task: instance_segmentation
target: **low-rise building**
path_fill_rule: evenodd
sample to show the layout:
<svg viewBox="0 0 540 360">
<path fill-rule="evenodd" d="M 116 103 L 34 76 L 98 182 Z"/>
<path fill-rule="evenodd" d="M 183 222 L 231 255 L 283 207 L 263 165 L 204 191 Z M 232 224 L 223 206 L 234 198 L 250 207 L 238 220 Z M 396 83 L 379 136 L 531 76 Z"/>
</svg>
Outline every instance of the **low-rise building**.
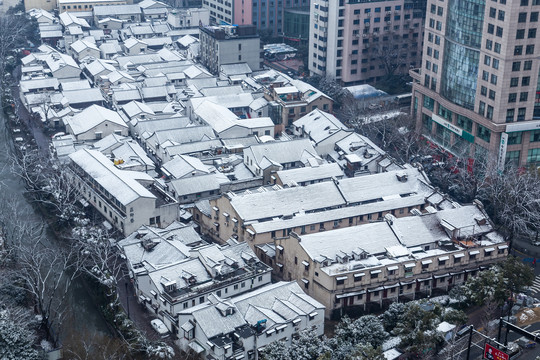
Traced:
<svg viewBox="0 0 540 360">
<path fill-rule="evenodd" d="M 80 195 L 113 226 L 125 235 L 130 234 L 143 225 L 156 225 L 160 227 L 164 227 L 172 223 L 178 216 L 178 203 L 164 192 L 148 174 L 142 172 L 122 170 L 117 169 L 112 161 L 98 151 L 94 150 L 82 149 L 70 155 L 71 162 L 69 168 Z"/>
<path fill-rule="evenodd" d="M 92 141 L 99 140 L 109 135 L 114 134 L 125 136 L 128 136 L 128 127 L 127 125 L 117 112 L 105 108 L 97 105 L 92 105 L 79 113 L 71 117 L 67 117 L 65 120 L 66 131 L 75 136 L 76 140 L 81 141 Z"/>
<path fill-rule="evenodd" d="M 127 259 L 130 273 L 133 277 L 137 295 L 140 302 L 162 319 L 172 334 L 178 334 L 181 323 L 178 316 L 180 312 L 206 302 L 212 293 L 225 297 L 235 296 L 269 284 L 271 279 L 271 268 L 259 261 L 247 244 L 232 242 L 224 246 L 205 244 L 191 227 L 182 227 L 179 223 L 164 230 L 142 227 L 124 240 L 120 241 L 119 245 Z"/>
<path fill-rule="evenodd" d="M 300 234 L 317 233 L 332 229 L 353 226 L 383 219 L 387 213 L 400 218 L 416 212 L 424 212 L 427 205 L 439 209 L 453 206 L 451 202 L 431 187 L 424 173 L 413 167 L 406 167 L 402 169 L 373 175 L 323 182 L 302 186 L 283 188 L 277 184 L 270 187 L 262 187 L 254 191 L 230 192 L 210 201 L 211 214 L 198 214 L 202 232 L 208 234 L 218 241 L 225 241 L 233 236 L 240 241 L 247 241 L 253 246 L 273 242 L 274 238 L 286 236 L 294 231 Z"/>
<path fill-rule="evenodd" d="M 275 269 L 284 280 L 296 280 L 305 291 L 326 306 L 326 316 L 338 317 L 348 310 L 355 308 L 371 310 L 395 301 L 404 301 L 448 291 L 452 287 L 465 281 L 484 267 L 507 258 L 508 246 L 503 237 L 495 232 L 480 203 L 438 211 L 431 207 L 427 214 L 397 218 L 388 213 L 382 221 L 313 234 L 301 235 L 294 233 L 282 238 L 275 238 Z"/>
<path fill-rule="evenodd" d="M 191 349 L 198 353 L 203 353 L 205 359 L 223 360 L 228 359 L 256 359 L 260 357 L 260 352 L 268 344 L 277 340 L 285 340 L 286 347 L 290 345 L 293 338 L 301 331 L 306 329 L 313 330 L 318 336 L 322 336 L 324 332 L 324 305 L 304 293 L 298 284 L 291 282 L 281 282 L 268 285 L 244 294 L 228 299 L 213 294 L 208 298 L 208 302 L 179 313 L 180 330 L 178 344 L 186 351 Z"/>
</svg>

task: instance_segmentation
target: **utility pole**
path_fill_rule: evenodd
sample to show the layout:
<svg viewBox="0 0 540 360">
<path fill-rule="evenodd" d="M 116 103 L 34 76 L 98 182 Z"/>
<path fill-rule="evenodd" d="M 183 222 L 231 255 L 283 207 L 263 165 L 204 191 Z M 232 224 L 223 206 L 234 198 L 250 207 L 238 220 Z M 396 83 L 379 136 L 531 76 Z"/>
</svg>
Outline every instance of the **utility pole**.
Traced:
<svg viewBox="0 0 540 360">
<path fill-rule="evenodd" d="M 472 343 L 472 339 L 474 327 L 475 326 L 471 325 L 469 327 L 469 337 L 468 344 L 466 360 L 470 360 L 470 352 Z"/>
</svg>

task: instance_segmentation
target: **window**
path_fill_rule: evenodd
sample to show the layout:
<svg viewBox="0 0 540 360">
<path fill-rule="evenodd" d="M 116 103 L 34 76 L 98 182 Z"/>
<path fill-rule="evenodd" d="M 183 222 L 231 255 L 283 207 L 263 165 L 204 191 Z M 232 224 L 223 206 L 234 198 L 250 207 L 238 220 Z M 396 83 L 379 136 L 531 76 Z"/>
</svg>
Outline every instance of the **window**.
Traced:
<svg viewBox="0 0 540 360">
<path fill-rule="evenodd" d="M 508 166 L 517 167 L 519 164 L 520 155 L 520 151 L 519 150 L 517 151 L 507 151 L 506 154 L 505 161 L 505 165 Z"/>
<path fill-rule="evenodd" d="M 493 90 L 489 90 L 489 99 L 495 100 L 496 92 Z"/>
<path fill-rule="evenodd" d="M 497 25 L 496 32 L 496 36 L 498 37 L 502 37 L 503 35 L 503 28 L 498 26 Z"/>
<path fill-rule="evenodd" d="M 507 109 L 506 118 L 506 122 L 509 123 L 514 121 L 515 109 Z"/>
<path fill-rule="evenodd" d="M 520 95 L 520 102 L 524 102 L 528 100 L 528 92 L 521 92 Z"/>
<path fill-rule="evenodd" d="M 478 113 L 482 115 L 483 117 L 485 114 L 485 103 L 481 101 L 479 103 L 479 109 Z"/>
<path fill-rule="evenodd" d="M 491 74 L 491 82 L 490 80 L 491 84 L 492 84 L 496 85 L 497 83 L 497 75 Z"/>
<path fill-rule="evenodd" d="M 487 81 L 489 81 L 489 74 L 488 72 L 484 70 L 482 74 L 482 80 Z"/>
<path fill-rule="evenodd" d="M 530 142 L 540 142 L 540 130 L 534 130 L 536 131 L 531 131 L 530 136 Z"/>
<path fill-rule="evenodd" d="M 516 102 L 517 97 L 517 93 L 510 93 L 508 97 L 508 101 L 509 103 L 513 103 Z"/>
<path fill-rule="evenodd" d="M 530 22 L 537 22 L 539 17 L 539 12 L 531 12 L 530 17 Z"/>
<path fill-rule="evenodd" d="M 521 45 L 517 45 L 519 46 L 515 46 L 514 51 L 514 55 L 522 55 L 523 51 L 523 46 Z"/>
<path fill-rule="evenodd" d="M 521 144 L 522 136 L 522 132 L 512 132 L 508 134 L 508 145 Z"/>
<path fill-rule="evenodd" d="M 485 46 L 487 50 L 492 50 L 493 43 L 492 40 L 486 40 L 486 44 Z"/>
<path fill-rule="evenodd" d="M 512 71 L 520 71 L 521 66 L 521 62 L 517 61 L 516 61 L 512 63 Z"/>
<path fill-rule="evenodd" d="M 490 130 L 483 126 L 479 124 L 477 124 L 477 136 L 481 139 L 489 143 L 490 141 L 491 134 Z"/>
<path fill-rule="evenodd" d="M 498 15 L 498 20 L 503 21 L 504 21 L 505 17 L 505 12 L 501 10 L 499 10 Z"/>
<path fill-rule="evenodd" d="M 497 59 L 493 59 L 492 63 L 492 67 L 495 69 L 498 69 L 499 67 L 499 60 Z"/>
<path fill-rule="evenodd" d="M 485 86 L 481 86 L 481 89 L 480 94 L 483 96 L 487 96 L 487 88 Z"/>
<path fill-rule="evenodd" d="M 499 54 L 500 54 L 501 50 L 501 44 L 496 42 L 495 41 L 494 50 L 495 52 Z"/>
<path fill-rule="evenodd" d="M 485 55 L 484 59 L 484 63 L 485 65 L 490 66 L 491 62 L 491 57 L 486 55 Z"/>
<path fill-rule="evenodd" d="M 528 61 L 524 61 L 524 65 L 523 70 L 526 71 L 531 70 L 532 66 L 532 60 L 526 60 Z"/>
<path fill-rule="evenodd" d="M 525 23 L 527 20 L 527 13 L 525 12 L 521 12 L 520 14 L 519 12 L 518 19 L 518 23 Z"/>
<path fill-rule="evenodd" d="M 487 32 L 490 34 L 494 34 L 494 30 L 495 28 L 493 24 L 488 24 L 488 27 Z"/>
<path fill-rule="evenodd" d="M 518 111 L 517 121 L 524 121 L 525 119 L 526 112 L 526 108 L 519 108 Z"/>
<path fill-rule="evenodd" d="M 510 83 L 510 87 L 517 87 L 519 84 L 519 77 L 512 77 Z"/>
<path fill-rule="evenodd" d="M 535 148 L 537 149 L 532 149 L 528 150 L 527 159 L 527 164 L 538 164 L 540 161 L 540 148 Z"/>
<path fill-rule="evenodd" d="M 528 38 L 536 38 L 537 28 L 532 28 L 528 30 Z"/>
<path fill-rule="evenodd" d="M 519 39 L 524 39 L 525 37 L 525 29 L 518 29 L 516 32 L 516 39 L 521 40 Z"/>
<path fill-rule="evenodd" d="M 496 17 L 496 12 L 497 12 L 495 8 L 491 7 L 489 11 L 489 17 L 494 18 Z"/>
<path fill-rule="evenodd" d="M 534 44 L 530 44 L 532 45 L 528 45 L 527 44 L 525 53 L 526 55 L 530 55 L 534 54 Z"/>
<path fill-rule="evenodd" d="M 487 108 L 486 116 L 488 119 L 492 119 L 493 117 L 493 107 L 490 105 L 488 105 Z"/>
</svg>

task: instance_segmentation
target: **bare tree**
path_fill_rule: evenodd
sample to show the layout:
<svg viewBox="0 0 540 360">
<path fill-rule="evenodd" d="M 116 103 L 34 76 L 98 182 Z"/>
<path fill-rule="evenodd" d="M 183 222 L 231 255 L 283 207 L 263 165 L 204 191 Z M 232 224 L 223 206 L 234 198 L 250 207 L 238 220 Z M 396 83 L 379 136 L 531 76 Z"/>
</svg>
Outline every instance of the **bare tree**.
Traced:
<svg viewBox="0 0 540 360">
<path fill-rule="evenodd" d="M 69 355 L 71 359 L 78 360 L 117 360 L 130 359 L 129 351 L 125 342 L 117 338 L 112 338 L 106 334 L 94 332 L 89 334 L 83 331 L 76 334 L 70 334 L 70 338 L 66 342 L 70 344 L 63 349 Z"/>
<path fill-rule="evenodd" d="M 27 191 L 30 196 L 31 200 L 43 206 L 57 216 L 61 223 L 68 222 L 82 215 L 82 213 L 77 205 L 78 191 L 74 179 L 70 174 L 38 149 L 27 149 L 21 151 L 19 155 L 11 157 L 12 162 L 11 171 L 24 181 Z"/>
<path fill-rule="evenodd" d="M 11 13 L 0 16 L 0 79 L 2 82 L 9 64 L 15 65 L 15 60 L 14 56 L 17 48 L 24 47 L 26 43 L 26 39 L 31 23 L 30 19 L 28 19 L 24 13 L 20 14 L 15 14 Z"/>
<path fill-rule="evenodd" d="M 78 247 L 81 258 L 81 269 L 85 274 L 105 287 L 109 292 L 106 296 L 113 296 L 117 287 L 117 282 L 121 275 L 124 264 L 124 262 L 119 256 L 114 239 L 110 238 L 108 233 L 98 228 L 93 228 L 83 227 L 74 230 L 72 242 Z"/>
</svg>

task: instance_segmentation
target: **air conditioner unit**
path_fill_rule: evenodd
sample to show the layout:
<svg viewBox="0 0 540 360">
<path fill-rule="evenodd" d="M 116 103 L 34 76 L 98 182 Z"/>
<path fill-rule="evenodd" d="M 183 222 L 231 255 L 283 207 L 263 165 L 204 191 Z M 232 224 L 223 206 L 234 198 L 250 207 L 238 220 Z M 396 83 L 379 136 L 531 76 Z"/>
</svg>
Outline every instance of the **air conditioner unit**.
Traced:
<svg viewBox="0 0 540 360">
<path fill-rule="evenodd" d="M 368 36 L 368 34 L 363 34 L 362 36 L 363 38 L 367 38 Z"/>
<path fill-rule="evenodd" d="M 387 15 L 391 15 L 392 12 L 391 11 L 387 11 L 386 14 Z"/>
<path fill-rule="evenodd" d="M 391 25 L 391 21 L 387 21 L 386 23 L 387 25 Z"/>
<path fill-rule="evenodd" d="M 367 13 L 367 17 L 371 17 L 371 13 Z"/>
<path fill-rule="evenodd" d="M 366 23 L 364 24 L 366 28 L 369 27 L 370 27 L 370 23 Z"/>
</svg>

